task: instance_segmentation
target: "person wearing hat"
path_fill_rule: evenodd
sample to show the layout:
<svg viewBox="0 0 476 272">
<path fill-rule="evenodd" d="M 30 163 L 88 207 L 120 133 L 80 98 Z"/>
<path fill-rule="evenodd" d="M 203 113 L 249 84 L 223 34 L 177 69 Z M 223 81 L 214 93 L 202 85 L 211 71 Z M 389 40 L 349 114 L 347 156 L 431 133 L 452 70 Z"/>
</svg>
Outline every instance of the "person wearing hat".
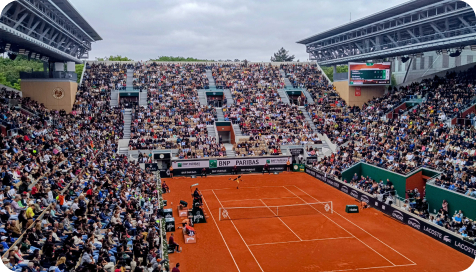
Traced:
<svg viewBox="0 0 476 272">
<path fill-rule="evenodd" d="M 1 240 L 0 244 L 3 246 L 4 252 L 8 250 L 9 248 L 8 243 L 7 245 L 6 241 L 8 237 L 6 236 L 1 236 L 0 239 Z"/>
</svg>

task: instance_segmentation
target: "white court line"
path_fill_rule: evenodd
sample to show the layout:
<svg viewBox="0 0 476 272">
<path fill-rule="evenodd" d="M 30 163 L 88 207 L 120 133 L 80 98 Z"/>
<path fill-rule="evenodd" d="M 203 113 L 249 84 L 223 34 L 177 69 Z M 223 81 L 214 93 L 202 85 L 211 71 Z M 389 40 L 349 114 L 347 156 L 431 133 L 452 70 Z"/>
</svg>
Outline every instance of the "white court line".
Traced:
<svg viewBox="0 0 476 272">
<path fill-rule="evenodd" d="M 209 211 L 210 215 L 211 215 L 214 222 L 225 244 L 233 260 L 238 271 L 240 272 L 240 270 L 229 247 L 228 246 L 220 229 L 217 224 L 211 211 L 207 204 L 207 203 L 203 195 L 202 194 L 202 198 Z"/>
<path fill-rule="evenodd" d="M 340 214 L 334 211 L 337 214 L 349 222 L 356 226 L 363 231 L 368 234 L 372 237 L 380 242 L 394 251 L 409 261 L 413 264 L 415 265 L 417 264 L 405 256 L 401 253 L 396 250 L 385 243 L 368 232 L 357 225 L 356 224 Z M 319 201 L 298 187 L 294 185 L 292 185 L 310 197 L 317 201 Z"/>
<path fill-rule="evenodd" d="M 360 268 L 356 268 L 340 270 L 336 270 L 324 271 L 325 272 L 335 272 L 346 271 L 363 270 L 373 269 L 390 268 L 400 267 L 413 266 L 418 264 L 405 264 L 407 265 L 402 265 L 386 266 L 370 267 Z"/>
<path fill-rule="evenodd" d="M 268 208 L 276 217 L 277 218 L 294 234 L 301 242 L 302 240 L 288 225 L 276 214 L 271 210 L 262 199 L 260 199 L 261 201 L 265 206 L 266 207 L 268 207 Z M 279 214 L 279 209 L 278 212 Z"/>
<path fill-rule="evenodd" d="M 270 245 L 275 244 L 292 243 L 298 243 L 302 242 L 319 241 L 328 240 L 345 239 L 352 239 L 355 237 L 336 237 L 334 238 L 330 238 L 314 239 L 306 240 L 296 241 L 278 242 L 271 243 L 255 244 L 251 244 L 248 246 L 253 246 Z"/>
<path fill-rule="evenodd" d="M 258 265 L 261 271 L 264 272 L 264 271 L 256 258 L 250 249 L 248 245 L 237 228 L 233 221 L 234 220 L 230 220 L 230 221 L 233 225 L 236 230 L 244 243 L 248 249 L 251 254 Z M 212 191 L 213 193 L 220 204 L 222 208 L 224 208 L 218 197 L 216 195 L 213 189 Z"/>
<path fill-rule="evenodd" d="M 222 203 L 227 202 L 245 201 L 259 200 L 261 199 L 238 199 L 234 200 L 231 200 L 221 201 Z M 291 198 L 298 198 L 294 196 L 293 197 L 289 197 L 275 198 L 260 198 L 263 199 L 276 199 Z"/>
<path fill-rule="evenodd" d="M 260 187 L 240 187 L 240 189 L 245 189 L 262 188 L 280 188 L 284 186 L 262 186 Z M 228 190 L 232 189 L 236 190 L 236 187 L 232 187 L 234 188 L 228 188 L 212 189 L 204 189 L 200 191 L 209 191 L 224 190 Z"/>
<path fill-rule="evenodd" d="M 313 207 L 314 206 L 309 206 L 311 207 L 324 216 L 329 220 L 345 231 L 356 239 L 358 240 L 370 249 L 379 255 L 390 263 L 394 266 L 396 265 L 393 263 L 371 247 L 355 236 L 350 232 L 338 224 L 320 211 Z M 284 186 L 282 186 L 290 192 L 298 197 L 297 195 L 290 190 Z M 303 202 L 308 203 L 306 201 L 299 197 Z M 315 199 L 318 201 L 320 200 Z"/>
</svg>

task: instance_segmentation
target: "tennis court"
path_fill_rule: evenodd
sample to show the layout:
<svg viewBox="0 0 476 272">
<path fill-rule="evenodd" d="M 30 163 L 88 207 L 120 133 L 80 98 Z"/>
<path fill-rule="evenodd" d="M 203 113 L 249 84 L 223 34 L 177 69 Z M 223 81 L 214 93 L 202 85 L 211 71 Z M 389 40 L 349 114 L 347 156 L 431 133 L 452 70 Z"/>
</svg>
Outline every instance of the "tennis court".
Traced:
<svg viewBox="0 0 476 272">
<path fill-rule="evenodd" d="M 279 175 L 245 175 L 240 185 L 240 189 L 236 189 L 236 183 L 228 180 L 229 177 L 211 177 L 204 179 L 181 179 L 167 180 L 172 192 L 169 196 L 176 202 L 180 201 L 176 197 L 182 195 L 181 199 L 187 198 L 187 187 L 198 181 L 204 198 L 204 207 L 209 216 L 207 224 L 197 224 L 198 243 L 193 245 L 183 245 L 183 253 L 170 255 L 172 263 L 178 262 L 189 271 L 343 271 L 361 270 L 382 271 L 415 271 L 428 270 L 462 271 L 473 262 L 470 258 L 423 235 L 387 217 L 373 209 L 364 210 L 357 214 L 344 213 L 345 205 L 356 203 L 352 198 L 326 185 L 303 173 L 284 173 Z M 452 260 L 443 266 L 447 265 L 446 269 L 442 269 L 441 258 L 447 259 L 450 255 Z M 428 245 L 431 245 L 433 255 L 443 254 L 440 259 L 428 255 Z"/>
</svg>

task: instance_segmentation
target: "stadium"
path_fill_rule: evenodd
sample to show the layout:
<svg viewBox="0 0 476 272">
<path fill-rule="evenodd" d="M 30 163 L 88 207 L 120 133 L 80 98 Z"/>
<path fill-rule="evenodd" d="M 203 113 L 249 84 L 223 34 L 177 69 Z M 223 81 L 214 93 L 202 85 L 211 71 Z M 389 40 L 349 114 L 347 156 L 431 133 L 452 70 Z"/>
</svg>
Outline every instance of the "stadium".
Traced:
<svg viewBox="0 0 476 272">
<path fill-rule="evenodd" d="M 471 266 L 476 256 L 476 17 L 473 9 L 465 2 L 453 0 L 413 0 L 334 27 L 295 41 L 309 57 L 308 61 L 287 61 L 277 52 L 270 62 L 244 61 L 89 59 L 93 44 L 104 40 L 68 0 L 20 0 L 7 3 L 0 16 L 0 82 L 0 122 L 1 148 L 0 233 L 3 269 L 16 272 L 65 271 L 137 272 L 192 271 L 463 271 Z M 18 82 L 2 65 L 8 62 L 35 64 L 34 69 L 20 70 Z"/>
</svg>

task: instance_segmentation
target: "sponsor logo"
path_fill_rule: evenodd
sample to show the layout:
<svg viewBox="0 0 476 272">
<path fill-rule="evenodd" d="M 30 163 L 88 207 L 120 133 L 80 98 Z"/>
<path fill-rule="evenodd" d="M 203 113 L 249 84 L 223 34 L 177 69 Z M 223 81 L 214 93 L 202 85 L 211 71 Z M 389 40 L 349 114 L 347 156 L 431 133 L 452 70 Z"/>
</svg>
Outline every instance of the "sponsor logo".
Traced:
<svg viewBox="0 0 476 272">
<path fill-rule="evenodd" d="M 171 218 L 174 217 L 170 214 L 166 214 L 165 218 Z"/>
<path fill-rule="evenodd" d="M 266 163 L 270 164 L 271 162 L 272 161 L 268 159 L 267 161 L 266 159 Z"/>
<path fill-rule="evenodd" d="M 295 165 L 293 166 L 294 170 L 298 170 L 299 166 L 298 168 L 298 165 Z"/>
<path fill-rule="evenodd" d="M 358 211 L 358 209 L 352 208 L 350 209 L 348 210 L 350 211 Z"/>
<path fill-rule="evenodd" d="M 382 210 L 385 210 L 386 208 L 386 206 L 384 205 L 382 205 Z"/>
<path fill-rule="evenodd" d="M 451 243 L 451 239 L 449 238 L 450 237 L 445 235 L 443 238 L 443 242 L 444 241 L 448 243 Z"/>
<path fill-rule="evenodd" d="M 175 226 L 174 226 L 173 222 L 172 224 L 167 224 L 167 227 L 166 227 L 168 231 L 169 231 L 173 230 Z"/>
<path fill-rule="evenodd" d="M 476 256 L 476 251 L 475 249 L 468 246 L 460 242 L 457 241 L 456 240 L 454 245 L 459 248 Z"/>
<path fill-rule="evenodd" d="M 416 229 L 420 230 L 421 226 L 419 221 L 417 219 L 413 218 L 409 218 L 408 222 L 408 226 L 409 225 L 415 228 Z"/>
<path fill-rule="evenodd" d="M 58 87 L 53 90 L 53 96 L 54 98 L 60 100 L 58 99 L 62 99 L 65 95 L 65 91 L 62 88 Z"/>
<path fill-rule="evenodd" d="M 357 199 L 358 199 L 358 192 L 354 190 L 353 189 L 350 193 L 351 196 Z"/>
<path fill-rule="evenodd" d="M 366 202 L 364 203 L 369 203 L 369 199 L 368 196 L 364 195 L 361 196 L 361 201 Z"/>
<path fill-rule="evenodd" d="M 209 160 L 209 167 L 212 168 L 217 168 L 217 164 L 218 166 L 217 161 L 218 160 Z"/>
<path fill-rule="evenodd" d="M 348 194 L 348 187 L 344 186 L 342 186 L 341 191 L 347 194 Z"/>
<path fill-rule="evenodd" d="M 443 237 L 442 233 L 439 232 L 434 229 L 429 228 L 425 226 L 424 227 L 424 231 L 440 239 L 442 239 L 442 235 Z"/>
<path fill-rule="evenodd" d="M 178 163 L 178 167 L 182 167 L 182 163 Z"/>
<path fill-rule="evenodd" d="M 403 215 L 400 211 L 394 210 L 392 214 L 392 216 L 400 220 L 401 221 L 403 221 L 404 218 Z"/>
<path fill-rule="evenodd" d="M 188 243 L 190 241 L 195 241 L 195 237 L 187 237 L 186 239 L 186 243 Z"/>
<path fill-rule="evenodd" d="M 193 217 L 194 222 L 200 220 L 204 218 L 204 216 L 199 212 L 201 211 L 197 211 L 195 215 Z"/>
<path fill-rule="evenodd" d="M 245 160 L 236 160 L 236 165 L 239 166 L 251 166 L 258 165 L 260 164 L 258 159 L 249 159 Z"/>
</svg>

